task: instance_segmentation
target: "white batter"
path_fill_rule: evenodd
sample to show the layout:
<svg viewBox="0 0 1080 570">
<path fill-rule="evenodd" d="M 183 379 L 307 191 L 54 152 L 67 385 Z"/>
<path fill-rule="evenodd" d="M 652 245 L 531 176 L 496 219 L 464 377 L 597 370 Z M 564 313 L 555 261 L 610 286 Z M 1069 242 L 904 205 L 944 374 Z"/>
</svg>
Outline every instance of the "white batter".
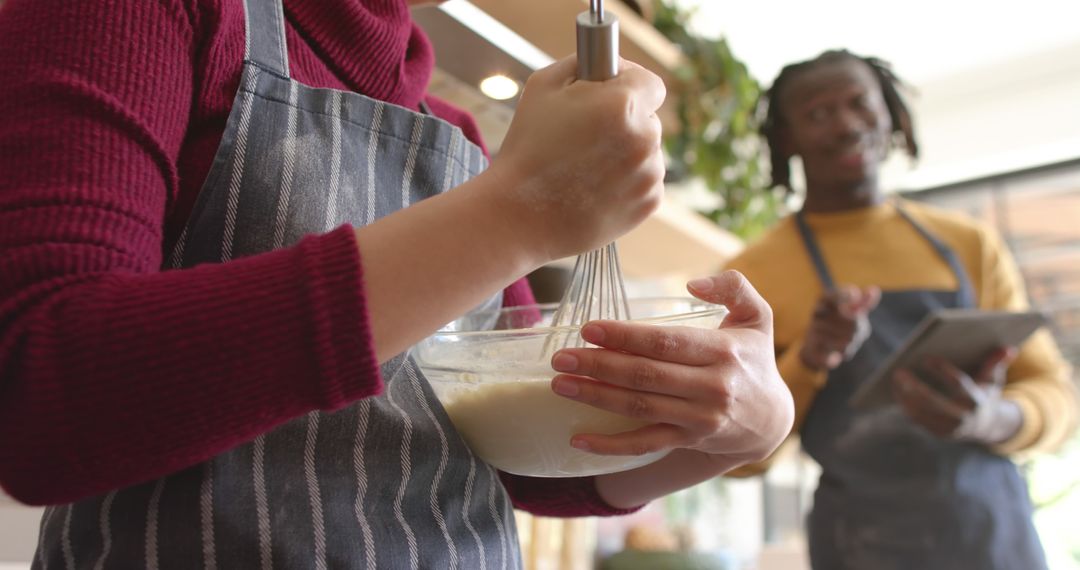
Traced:
<svg viewBox="0 0 1080 570">
<path fill-rule="evenodd" d="M 437 382 L 435 386 L 453 423 L 476 454 L 497 468 L 513 474 L 552 477 L 581 476 L 621 471 L 653 462 L 663 456 L 663 452 L 640 456 L 604 456 L 578 450 L 570 446 L 571 435 L 582 433 L 614 434 L 642 427 L 645 423 L 566 399 L 551 392 L 549 377 L 533 380 L 497 383 L 461 383 L 450 385 Z"/>
</svg>

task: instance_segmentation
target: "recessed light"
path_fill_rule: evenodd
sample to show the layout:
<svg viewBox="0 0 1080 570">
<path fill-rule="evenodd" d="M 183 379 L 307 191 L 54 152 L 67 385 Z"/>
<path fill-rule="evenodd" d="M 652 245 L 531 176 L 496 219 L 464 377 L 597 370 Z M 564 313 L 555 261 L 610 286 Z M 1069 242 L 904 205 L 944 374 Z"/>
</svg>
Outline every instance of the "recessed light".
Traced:
<svg viewBox="0 0 1080 570">
<path fill-rule="evenodd" d="M 479 87 L 482 93 L 491 98 L 497 100 L 505 100 L 510 99 L 517 95 L 519 91 L 519 84 L 513 79 L 504 75 L 497 74 L 488 77 L 481 81 Z"/>
</svg>

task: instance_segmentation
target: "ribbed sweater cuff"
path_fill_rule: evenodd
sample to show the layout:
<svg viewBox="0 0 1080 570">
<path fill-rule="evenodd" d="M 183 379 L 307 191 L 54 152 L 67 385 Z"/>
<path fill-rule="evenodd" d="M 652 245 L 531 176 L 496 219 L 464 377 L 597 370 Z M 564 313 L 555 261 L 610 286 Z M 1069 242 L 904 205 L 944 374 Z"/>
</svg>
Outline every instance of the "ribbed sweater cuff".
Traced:
<svg viewBox="0 0 1080 570">
<path fill-rule="evenodd" d="M 625 509 L 614 508 L 605 501 L 596 489 L 596 477 L 556 478 L 529 477 L 499 472 L 500 478 L 511 497 L 515 507 L 539 516 L 559 517 L 614 516 L 629 514 L 639 510 L 646 505 Z"/>
<path fill-rule="evenodd" d="M 383 383 L 374 347 L 364 287 L 363 270 L 353 228 L 344 226 L 322 237 L 304 244 L 304 256 L 308 278 L 307 291 L 314 313 L 312 317 L 318 350 L 317 359 L 323 381 L 320 407 L 331 410 L 340 408 L 361 397 L 376 395 L 382 391 Z"/>
</svg>

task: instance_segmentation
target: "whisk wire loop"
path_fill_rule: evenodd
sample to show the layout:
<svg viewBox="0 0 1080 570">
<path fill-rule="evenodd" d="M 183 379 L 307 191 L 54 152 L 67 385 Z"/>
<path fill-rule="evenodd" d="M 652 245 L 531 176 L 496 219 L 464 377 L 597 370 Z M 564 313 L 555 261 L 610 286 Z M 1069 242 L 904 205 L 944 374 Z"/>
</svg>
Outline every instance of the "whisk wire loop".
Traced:
<svg viewBox="0 0 1080 570">
<path fill-rule="evenodd" d="M 549 356 L 561 348 L 586 346 L 579 333 L 579 328 L 591 320 L 627 320 L 631 318 L 625 283 L 621 269 L 616 245 L 612 243 L 604 247 L 579 255 L 575 262 L 569 285 L 552 318 L 551 326 L 555 329 L 544 343 L 544 354 Z"/>
</svg>

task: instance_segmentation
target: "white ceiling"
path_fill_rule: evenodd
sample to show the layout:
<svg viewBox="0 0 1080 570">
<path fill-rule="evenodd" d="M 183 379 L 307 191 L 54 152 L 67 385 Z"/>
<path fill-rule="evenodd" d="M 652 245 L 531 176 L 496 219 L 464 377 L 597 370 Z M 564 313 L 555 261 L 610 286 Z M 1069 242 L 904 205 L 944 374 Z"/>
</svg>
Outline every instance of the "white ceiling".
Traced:
<svg viewBox="0 0 1080 570">
<path fill-rule="evenodd" d="M 863 55 L 874 55 L 893 62 L 900 75 L 916 85 L 968 68 L 981 66 L 1080 41 L 1080 3 L 1075 0 L 1030 0 L 1006 2 L 998 0 L 909 0 L 902 2 L 868 2 L 864 0 L 824 0 L 802 1 L 776 0 L 673 0 L 678 4 L 698 9 L 693 25 L 697 32 L 709 37 L 726 36 L 737 57 L 744 61 L 759 80 L 768 85 L 784 64 L 809 58 L 827 49 L 845 47 Z"/>
<path fill-rule="evenodd" d="M 923 153 L 916 166 L 896 155 L 886 168 L 884 183 L 891 189 L 920 189 L 1028 168 L 1080 157 L 1080 14 L 1080 0 L 1026 0 L 1019 2 L 956 0 L 911 0 L 887 3 L 852 0 L 787 1 L 783 0 L 672 0 L 698 10 L 692 22 L 695 31 L 707 37 L 726 37 L 733 51 L 764 86 L 768 86 L 784 64 L 811 58 L 827 49 L 846 48 L 861 55 L 873 55 L 891 62 L 897 74 L 915 89 L 909 96 Z"/>
</svg>

